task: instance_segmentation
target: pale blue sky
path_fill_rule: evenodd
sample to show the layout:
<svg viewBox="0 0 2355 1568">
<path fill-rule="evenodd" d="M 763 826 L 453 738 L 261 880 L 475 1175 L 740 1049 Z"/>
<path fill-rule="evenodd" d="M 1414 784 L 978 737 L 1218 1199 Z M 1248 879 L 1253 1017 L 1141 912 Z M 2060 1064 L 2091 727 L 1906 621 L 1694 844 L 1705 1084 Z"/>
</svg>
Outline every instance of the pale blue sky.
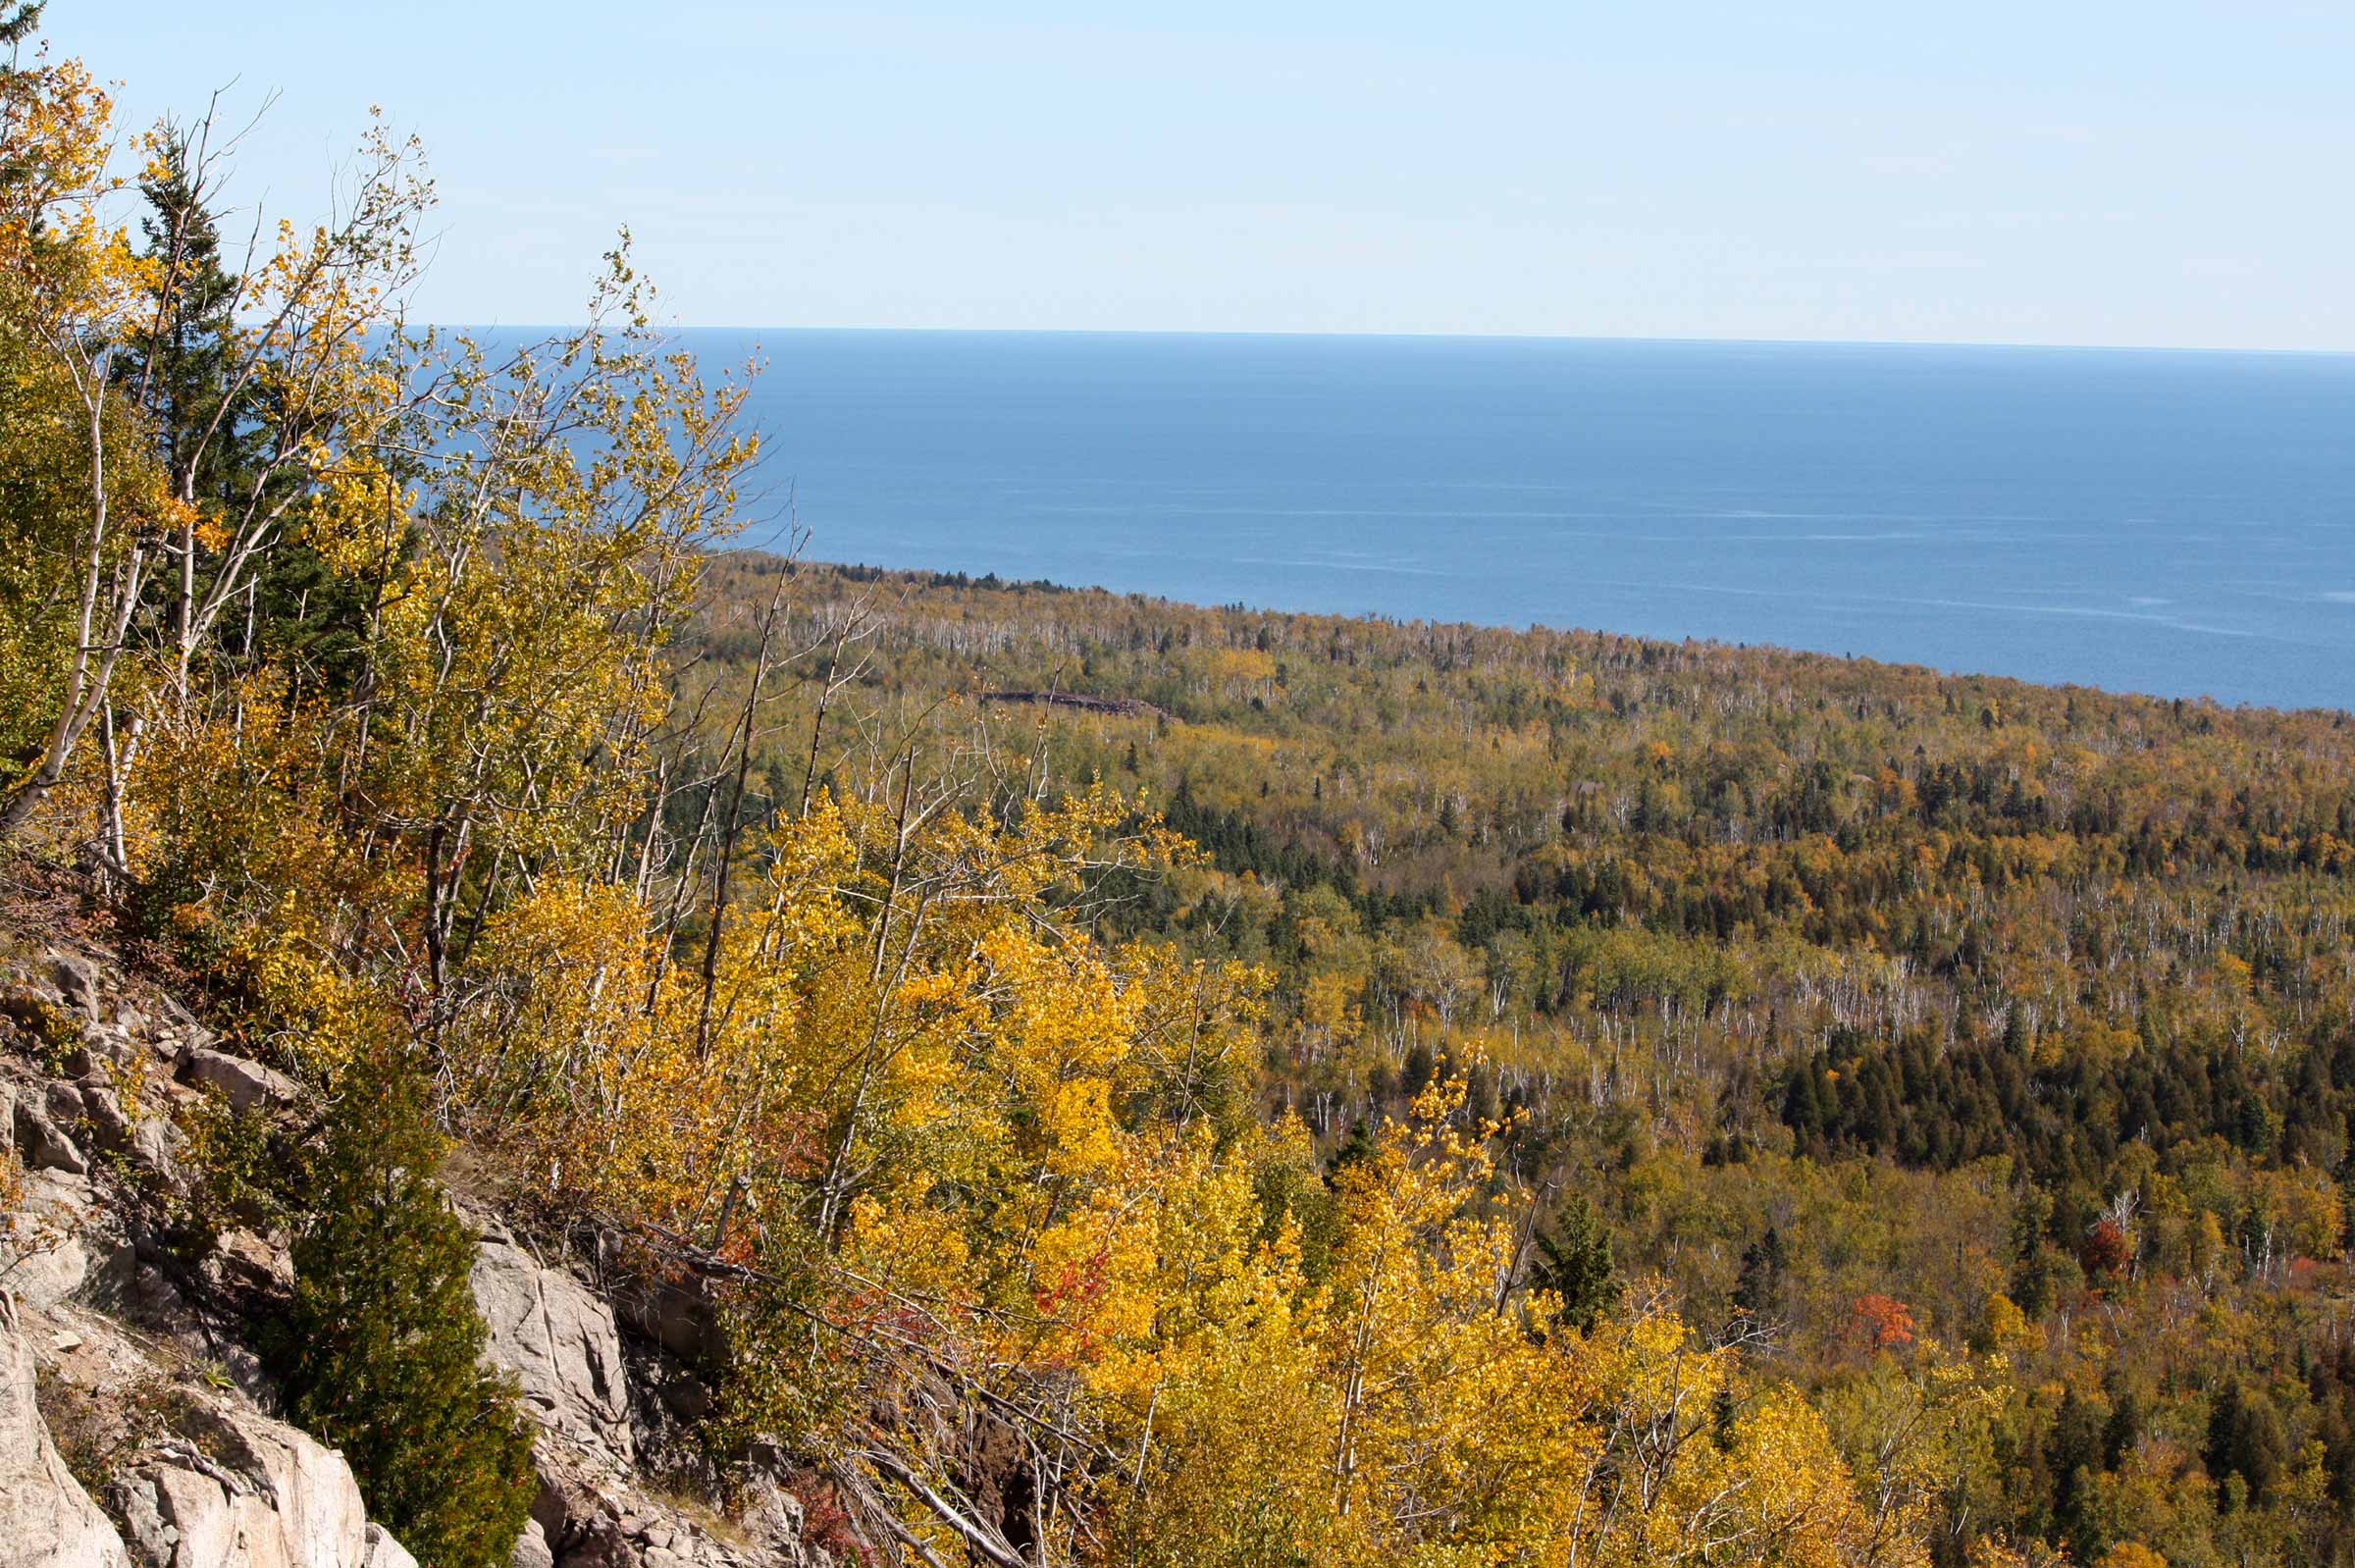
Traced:
<svg viewBox="0 0 2355 1568">
<path fill-rule="evenodd" d="M 229 11 L 149 0 L 52 0 L 50 35 L 124 87 L 130 117 L 191 109 L 232 79 L 234 105 L 285 94 L 249 144 L 240 190 L 277 212 L 310 216 L 372 101 L 428 140 L 444 195 L 439 255 L 419 304 L 435 319 L 533 323 L 569 318 L 614 227 L 628 223 L 679 324 L 1549 334 L 2355 348 L 2354 3 L 2069 0 L 1929 6 L 1863 0 L 1712 3 L 1286 3 L 723 4 L 708 0 L 248 3 Z"/>
</svg>

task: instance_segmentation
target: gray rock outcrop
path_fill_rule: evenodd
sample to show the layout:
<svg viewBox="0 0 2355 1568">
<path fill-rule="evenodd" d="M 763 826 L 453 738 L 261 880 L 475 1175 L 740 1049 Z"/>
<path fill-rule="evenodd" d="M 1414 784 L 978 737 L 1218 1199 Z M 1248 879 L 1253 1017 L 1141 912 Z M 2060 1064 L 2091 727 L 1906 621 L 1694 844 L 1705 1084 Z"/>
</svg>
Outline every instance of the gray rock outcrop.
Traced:
<svg viewBox="0 0 2355 1568">
<path fill-rule="evenodd" d="M 0 1542 L 6 1542 L 9 1562 L 27 1568 L 129 1568 L 131 1560 L 112 1525 L 66 1465 L 38 1410 L 36 1359 L 22 1331 L 15 1303 L 0 1293 Z"/>
<path fill-rule="evenodd" d="M 372 1519 L 343 1456 L 272 1414 L 280 1398 L 251 1343 L 254 1323 L 292 1286 L 287 1233 L 225 1227 L 193 1260 L 166 1245 L 167 1201 L 189 1199 L 201 1175 L 184 1118 L 208 1101 L 292 1128 L 307 1114 L 300 1083 L 232 1052 L 167 993 L 139 981 L 100 948 L 67 952 L 49 932 L 31 939 L 0 922 L 0 1146 L 20 1172 L 0 1212 L 0 1568 L 417 1568 L 411 1552 Z M 800 1504 L 779 1481 L 747 1487 L 725 1519 L 647 1482 L 709 1402 L 693 1370 L 715 1360 L 719 1323 L 707 1296 L 681 1286 L 635 1293 L 621 1311 L 559 1259 L 542 1257 L 494 1211 L 473 1207 L 464 1216 L 483 1235 L 469 1281 L 489 1330 L 484 1359 L 513 1374 L 540 1434 L 534 1448 L 540 1494 L 511 1561 L 519 1568 L 826 1568 L 833 1559 L 804 1544 Z"/>
<path fill-rule="evenodd" d="M 470 1216 L 484 1232 L 469 1282 L 489 1330 L 488 1359 L 516 1376 L 528 1412 L 546 1428 L 590 1456 L 626 1471 L 636 1457 L 620 1334 L 606 1302 L 568 1273 L 543 1266 L 510 1231 L 483 1215 Z"/>
<path fill-rule="evenodd" d="M 247 1114 L 258 1107 L 289 1105 L 296 1101 L 301 1091 L 290 1079 L 264 1065 L 208 1047 L 194 1045 L 181 1059 L 179 1073 L 183 1081 L 220 1093 L 237 1115 Z"/>
<path fill-rule="evenodd" d="M 112 1488 L 113 1497 L 129 1525 L 131 1542 L 155 1568 L 324 1568 L 408 1561 L 407 1552 L 386 1556 L 382 1529 L 370 1525 L 356 1482 L 342 1458 L 296 1429 L 239 1408 L 214 1408 L 191 1420 L 194 1436 L 159 1444 Z"/>
</svg>

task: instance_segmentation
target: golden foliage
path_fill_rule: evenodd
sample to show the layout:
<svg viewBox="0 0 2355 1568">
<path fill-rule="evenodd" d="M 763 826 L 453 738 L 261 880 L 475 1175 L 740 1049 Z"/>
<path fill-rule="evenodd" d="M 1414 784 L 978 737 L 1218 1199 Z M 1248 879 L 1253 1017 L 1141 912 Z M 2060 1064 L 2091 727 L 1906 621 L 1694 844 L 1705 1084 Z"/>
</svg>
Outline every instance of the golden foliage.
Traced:
<svg viewBox="0 0 2355 1568">
<path fill-rule="evenodd" d="M 1498 1169 L 1462 1076 L 1443 1077 L 1330 1174 L 1299 1122 L 1253 1114 L 1271 971 L 1105 936 L 1095 902 L 1195 861 L 1143 804 L 1108 788 L 989 790 L 890 745 L 849 785 L 808 786 L 751 810 L 744 790 L 763 695 L 756 675 L 732 748 L 700 752 L 698 715 L 674 713 L 670 644 L 713 545 L 733 530 L 754 444 L 734 431 L 742 386 L 711 386 L 652 337 L 652 298 L 617 251 L 583 330 L 514 353 L 402 333 L 397 308 L 431 188 L 411 148 L 378 134 L 365 146 L 356 212 L 331 229 L 283 228 L 224 345 L 265 392 L 275 453 L 250 505 L 142 492 L 111 535 L 98 500 L 77 554 L 95 585 L 119 551 L 106 669 L 75 686 L 53 754 L 56 818 L 103 851 L 149 923 L 232 1002 L 255 1044 L 332 1092 L 353 1061 L 400 1051 L 431 1071 L 445 1115 L 514 1188 L 726 1293 L 732 1333 L 714 1431 L 821 1444 L 891 1517 L 864 1516 L 891 1540 L 1008 1552 L 959 1501 L 955 1424 L 911 1415 L 930 1396 L 1013 1425 L 1035 1450 L 1040 1561 L 1414 1565 L 1921 1562 L 1919 1503 L 1951 1449 L 1913 1440 L 1842 1457 L 1881 1415 L 1961 1402 L 1921 1354 L 1827 1416 L 1649 1298 L 1580 1334 L 1527 1280 L 1532 1199 Z M 0 101 L 0 162 L 37 175 L 0 187 L 0 276 L 79 344 L 125 338 L 157 280 L 95 214 L 108 184 L 104 97 L 78 67 L 38 66 Z M 1377 942 L 1333 899 L 1301 930 L 1321 974 L 1308 1019 L 1327 1042 L 1360 1043 L 1362 969 L 1403 1015 L 1450 1025 L 1489 981 L 1436 917 Z M 265 637 L 261 572 L 299 545 L 354 652 L 335 675 Z M 1204 685 L 1262 702 L 1284 672 L 1265 651 L 1216 658 Z M 150 548 L 177 568 L 160 589 L 135 564 Z M 1622 969 L 1657 958 L 1629 937 Z"/>
</svg>

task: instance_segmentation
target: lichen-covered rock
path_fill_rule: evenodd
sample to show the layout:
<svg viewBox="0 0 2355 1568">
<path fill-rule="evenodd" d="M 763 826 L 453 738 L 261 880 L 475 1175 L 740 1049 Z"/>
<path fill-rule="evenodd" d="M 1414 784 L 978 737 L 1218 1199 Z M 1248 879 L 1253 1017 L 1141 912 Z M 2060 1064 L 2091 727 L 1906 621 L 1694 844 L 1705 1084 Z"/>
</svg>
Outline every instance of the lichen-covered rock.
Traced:
<svg viewBox="0 0 2355 1568">
<path fill-rule="evenodd" d="M 15 1304 L 0 1293 L 0 1549 L 6 1549 L 8 1562 L 27 1568 L 129 1568 L 130 1559 L 118 1534 L 66 1465 L 41 1417 L 37 1401 L 37 1371 L 32 1349 L 21 1332 Z"/>
</svg>

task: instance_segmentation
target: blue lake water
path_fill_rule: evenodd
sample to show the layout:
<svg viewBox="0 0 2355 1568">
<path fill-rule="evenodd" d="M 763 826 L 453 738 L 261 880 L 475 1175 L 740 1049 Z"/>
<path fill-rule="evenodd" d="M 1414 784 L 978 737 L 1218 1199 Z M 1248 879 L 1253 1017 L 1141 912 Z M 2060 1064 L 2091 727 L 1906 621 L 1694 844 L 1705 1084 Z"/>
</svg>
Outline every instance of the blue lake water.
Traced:
<svg viewBox="0 0 2355 1568">
<path fill-rule="evenodd" d="M 2130 691 L 2274 705 L 2355 707 L 2355 356 L 1707 342 L 780 331 L 686 333 L 706 361 L 764 355 L 751 413 L 769 441 L 766 483 L 793 489 L 814 558 L 1055 580 L 1205 602 L 1764 643 Z"/>
</svg>

